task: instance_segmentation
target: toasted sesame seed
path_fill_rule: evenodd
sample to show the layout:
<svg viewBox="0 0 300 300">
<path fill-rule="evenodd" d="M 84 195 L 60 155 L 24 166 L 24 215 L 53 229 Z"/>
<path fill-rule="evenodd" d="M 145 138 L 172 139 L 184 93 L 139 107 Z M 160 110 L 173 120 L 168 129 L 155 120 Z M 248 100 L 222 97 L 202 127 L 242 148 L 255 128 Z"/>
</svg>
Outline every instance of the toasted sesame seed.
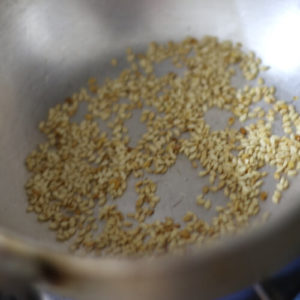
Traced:
<svg viewBox="0 0 300 300">
<path fill-rule="evenodd" d="M 182 236 L 183 239 L 187 239 L 190 238 L 190 231 L 189 231 L 185 229 L 179 232 L 181 238 Z"/>
<path fill-rule="evenodd" d="M 267 199 L 268 195 L 266 192 L 261 192 L 260 197 L 261 200 L 264 201 Z"/>
<path fill-rule="evenodd" d="M 206 200 L 204 204 L 205 209 L 210 209 L 211 207 L 211 201 L 210 200 Z"/>
<path fill-rule="evenodd" d="M 210 188 L 208 186 L 204 186 L 202 189 L 202 193 L 205 194 L 207 194 L 209 192 Z"/>
<path fill-rule="evenodd" d="M 266 70 L 254 53 L 243 53 L 240 45 L 229 41 L 221 42 L 213 37 L 206 37 L 202 40 L 188 38 L 181 42 L 169 42 L 164 46 L 152 41 L 145 53 L 134 53 L 132 49 L 127 49 L 127 60 L 130 66 L 113 79 L 106 79 L 100 86 L 95 78 L 89 78 L 87 86 L 49 110 L 47 118 L 37 126 L 48 140 L 30 153 L 26 160 L 26 166 L 31 175 L 25 187 L 28 198 L 27 212 L 34 212 L 40 222 L 49 222 L 49 229 L 54 230 L 58 241 L 70 240 L 72 252 L 83 248 L 87 252 L 93 251 L 98 255 L 127 255 L 160 253 L 181 251 L 191 243 L 205 243 L 229 232 L 237 232 L 251 222 L 251 218 L 259 213 L 261 201 L 267 201 L 268 193 L 261 190 L 267 173 L 261 170 L 264 166 L 275 166 L 276 187 L 271 200 L 278 204 L 290 183 L 287 178 L 297 175 L 300 168 L 299 154 L 300 148 L 300 117 L 293 106 L 276 98 L 274 86 L 268 87 L 262 78 L 257 78 L 257 84 L 248 84 L 240 88 L 233 87 L 231 81 L 236 66 L 240 68 L 245 79 L 252 80 L 259 76 L 259 71 Z M 153 221 L 160 198 L 157 194 L 157 185 L 161 184 L 160 180 L 156 183 L 147 177 L 165 174 L 176 162 L 179 154 L 188 158 L 193 168 L 201 167 L 200 178 L 209 175 L 209 186 L 204 186 L 201 195 L 197 196 L 196 204 L 208 210 L 212 207 L 212 200 L 204 198 L 208 192 L 222 191 L 229 201 L 223 206 L 216 206 L 216 215 L 209 221 L 200 220 L 196 212 L 188 211 L 182 216 L 186 226 L 181 229 L 181 223 L 169 217 Z M 210 108 L 217 108 L 233 113 L 224 129 L 215 130 L 208 125 L 205 116 Z M 134 146 L 128 146 L 131 138 L 126 122 L 136 110 L 141 110 L 140 121 L 147 127 Z M 134 212 L 124 214 L 118 206 L 119 200 L 126 191 L 130 176 L 135 182 L 134 187 L 136 194 L 133 206 Z M 177 76 L 175 71 L 159 77 L 154 74 L 154 66 L 169 58 L 176 68 L 181 66 L 186 69 L 182 76 Z M 278 114 L 282 117 L 283 131 L 289 135 L 281 137 L 272 133 L 272 126 Z M 87 113 L 77 123 L 70 119 L 77 111 L 81 102 L 87 104 Z M 239 130 L 234 128 L 235 121 L 244 122 L 249 119 L 258 118 Z M 111 132 L 106 134 L 98 124 L 99 117 Z M 271 108 L 265 110 L 256 103 L 264 100 Z M 118 61 L 112 58 L 111 65 L 116 66 Z"/>
<path fill-rule="evenodd" d="M 192 212 L 188 211 L 183 218 L 184 223 L 185 222 L 189 222 L 193 220 L 193 218 L 194 214 Z"/>
<path fill-rule="evenodd" d="M 235 123 L 235 118 L 234 117 L 230 117 L 228 120 L 228 125 L 231 126 Z"/>
<path fill-rule="evenodd" d="M 245 128 L 241 127 L 240 130 L 239 130 L 242 135 L 246 135 L 247 134 L 247 130 Z"/>
</svg>

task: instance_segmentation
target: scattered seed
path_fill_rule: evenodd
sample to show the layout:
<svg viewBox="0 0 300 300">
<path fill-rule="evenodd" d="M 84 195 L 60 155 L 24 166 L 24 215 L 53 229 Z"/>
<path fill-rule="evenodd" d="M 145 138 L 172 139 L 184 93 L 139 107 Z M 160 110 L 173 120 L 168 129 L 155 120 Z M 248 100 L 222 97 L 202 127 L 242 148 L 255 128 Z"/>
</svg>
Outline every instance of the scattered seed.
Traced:
<svg viewBox="0 0 300 300">
<path fill-rule="evenodd" d="M 196 161 L 192 161 L 192 166 L 193 168 L 197 168 L 198 166 Z"/>
<path fill-rule="evenodd" d="M 235 118 L 234 117 L 230 117 L 228 120 L 228 125 L 231 126 L 235 123 Z"/>
<path fill-rule="evenodd" d="M 181 42 L 170 42 L 164 46 L 152 42 L 145 53 L 134 53 L 132 49 L 127 49 L 127 60 L 130 66 L 113 79 L 106 79 L 102 85 L 98 85 L 96 78 L 90 78 L 86 87 L 49 110 L 47 118 L 37 126 L 47 139 L 28 155 L 25 164 L 31 175 L 25 186 L 28 199 L 27 212 L 34 212 L 40 222 L 49 222 L 49 229 L 55 231 L 58 242 L 70 240 L 72 252 L 83 248 L 87 253 L 93 251 L 98 255 L 138 255 L 177 251 L 194 242 L 201 244 L 219 237 L 227 232 L 236 232 L 245 227 L 260 210 L 261 201 L 268 199 L 268 193 L 261 190 L 263 179 L 267 174 L 260 169 L 269 165 L 277 168 L 274 177 L 278 181 L 271 201 L 279 204 L 283 192 L 291 185 L 286 176 L 296 176 L 300 168 L 299 154 L 300 150 L 300 117 L 293 106 L 275 98 L 275 87 L 266 86 L 262 78 L 257 78 L 257 85 L 246 85 L 239 90 L 230 84 L 235 67 L 240 67 L 245 80 L 256 79 L 260 70 L 266 70 L 254 53 L 243 53 L 240 44 L 219 41 L 213 37 L 205 37 L 202 41 L 190 37 Z M 183 155 L 190 160 L 193 168 L 201 167 L 200 177 L 209 175 L 209 186 L 204 186 L 196 201 L 198 205 L 210 210 L 212 201 L 203 197 L 209 192 L 221 190 L 229 200 L 225 206 L 216 206 L 216 216 L 207 222 L 198 218 L 197 213 L 187 212 L 183 218 L 186 226 L 181 230 L 181 225 L 170 217 L 155 221 L 151 219 L 160 200 L 156 193 L 158 185 L 147 177 L 154 174 L 162 175 L 176 163 L 178 155 Z M 126 122 L 137 108 L 142 110 L 140 120 L 146 127 L 146 131 L 139 139 L 134 147 L 129 146 L 130 136 Z M 233 113 L 223 130 L 213 130 L 205 121 L 205 112 L 214 107 Z M 135 178 L 135 211 L 123 215 L 116 201 L 125 193 L 130 175 Z M 158 78 L 153 72 L 154 65 L 170 58 L 175 67 L 181 66 L 185 68 L 185 74 L 178 77 L 174 71 Z M 276 114 L 281 114 L 283 127 L 288 136 L 281 137 L 271 133 Z M 74 122 L 71 118 L 78 110 L 81 103 L 87 104 L 87 112 L 81 120 Z M 231 127 L 237 119 L 243 122 L 250 118 L 258 118 L 245 128 L 237 130 Z M 111 136 L 103 131 L 97 123 L 100 118 L 111 130 Z M 272 107 L 267 111 L 258 106 L 249 108 L 263 100 Z M 117 66 L 117 59 L 111 59 L 111 65 Z"/>
<path fill-rule="evenodd" d="M 241 127 L 240 130 L 239 130 L 242 135 L 246 135 L 247 134 L 247 130 L 245 128 Z"/>
<path fill-rule="evenodd" d="M 205 186 L 202 188 L 202 192 L 204 195 L 208 193 L 210 189 L 208 186 Z"/>
<path fill-rule="evenodd" d="M 186 222 L 191 222 L 189 221 L 193 220 L 193 218 L 194 214 L 191 212 L 187 212 L 183 218 L 183 221 Z"/>
<path fill-rule="evenodd" d="M 183 239 L 187 239 L 190 238 L 191 234 L 190 233 L 187 229 L 183 229 L 185 230 L 180 231 L 180 235 Z"/>
<path fill-rule="evenodd" d="M 261 200 L 264 201 L 267 199 L 268 195 L 266 192 L 261 192 L 260 197 Z"/>
</svg>

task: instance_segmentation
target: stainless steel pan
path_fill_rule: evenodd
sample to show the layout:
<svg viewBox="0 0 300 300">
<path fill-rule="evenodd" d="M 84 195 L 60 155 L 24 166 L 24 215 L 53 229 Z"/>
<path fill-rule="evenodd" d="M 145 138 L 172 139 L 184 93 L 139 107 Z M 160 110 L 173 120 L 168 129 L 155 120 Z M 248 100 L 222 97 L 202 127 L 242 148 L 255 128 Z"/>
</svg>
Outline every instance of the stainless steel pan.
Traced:
<svg viewBox="0 0 300 300">
<path fill-rule="evenodd" d="M 186 1 L 170 0 L 151 1 L 143 0 L 104 1 L 88 0 L 39 0 L 1 0 L 0 5 L 0 185 L 1 194 L 0 217 L 0 284 L 6 285 L 13 282 L 15 288 L 35 284 L 44 288 L 57 289 L 83 299 L 97 299 L 101 296 L 113 299 L 179 299 L 186 297 L 193 299 L 211 299 L 258 281 L 300 254 L 300 198 L 297 184 L 288 191 L 280 206 L 276 207 L 269 201 L 264 208 L 272 211 L 272 218 L 268 224 L 241 236 L 230 238 L 219 244 L 184 257 L 164 257 L 155 259 L 123 260 L 80 258 L 67 254 L 65 245 L 56 243 L 53 234 L 47 230 L 47 225 L 37 223 L 33 215 L 25 215 L 26 200 L 23 188 L 27 175 L 23 162 L 26 155 L 42 138 L 36 128 L 39 121 L 46 117 L 47 109 L 74 92 L 85 83 L 89 76 L 101 78 L 114 75 L 109 63 L 113 57 L 121 58 L 127 46 L 142 50 L 151 39 L 163 42 L 171 39 L 178 40 L 189 34 L 200 38 L 207 33 L 222 38 L 242 42 L 246 48 L 254 50 L 271 69 L 266 76 L 267 82 L 276 85 L 278 89 L 277 95 L 288 101 L 300 92 L 300 2 L 295 0 L 254 1 L 240 0 L 190 0 Z M 170 188 L 163 191 L 166 201 L 171 201 Z M 185 210 L 189 204 L 183 204 L 179 210 Z M 157 214 L 171 213 L 163 210 Z"/>
</svg>

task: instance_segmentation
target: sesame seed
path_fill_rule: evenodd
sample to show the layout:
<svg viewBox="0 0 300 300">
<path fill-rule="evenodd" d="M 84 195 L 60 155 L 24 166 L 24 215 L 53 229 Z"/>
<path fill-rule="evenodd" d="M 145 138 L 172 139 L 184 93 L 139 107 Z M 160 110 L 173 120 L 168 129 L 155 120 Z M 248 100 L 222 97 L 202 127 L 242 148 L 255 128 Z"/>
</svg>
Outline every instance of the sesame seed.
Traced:
<svg viewBox="0 0 300 300">
<path fill-rule="evenodd" d="M 242 135 L 246 135 L 247 133 L 246 129 L 242 127 L 241 126 L 240 130 L 239 130 Z"/>
<path fill-rule="evenodd" d="M 96 78 L 90 78 L 85 86 L 63 102 L 49 109 L 47 118 L 38 124 L 38 128 L 45 136 L 46 142 L 42 143 L 27 156 L 26 165 L 30 175 L 25 187 L 28 198 L 27 213 L 36 213 L 38 222 L 48 222 L 49 230 L 55 231 L 57 240 L 61 242 L 68 241 L 70 250 L 92 252 L 98 255 L 149 255 L 170 252 L 181 252 L 193 243 L 202 245 L 227 233 L 235 233 L 249 225 L 253 216 L 259 214 L 262 204 L 260 200 L 279 203 L 300 169 L 299 153 L 300 149 L 300 117 L 293 105 L 277 99 L 274 86 L 268 86 L 258 73 L 267 69 L 254 52 L 246 53 L 241 49 L 241 44 L 228 41 L 223 42 L 214 37 L 206 37 L 201 40 L 189 37 L 180 42 L 169 42 L 165 46 L 152 41 L 144 53 L 136 53 L 129 47 L 125 53 L 129 66 L 113 79 L 106 78 L 100 86 Z M 179 155 L 188 158 L 193 169 L 200 167 L 199 178 L 209 175 L 209 179 L 198 178 L 203 193 L 196 198 L 197 209 L 185 212 L 181 221 L 167 216 L 164 220 L 155 217 L 159 202 L 163 200 L 158 195 L 164 174 L 175 164 Z M 206 114 L 212 107 L 232 113 L 223 129 L 215 130 L 206 122 Z M 206 199 L 207 193 L 221 191 L 228 199 L 225 205 L 217 205 L 214 210 L 215 215 L 208 221 L 199 218 L 198 209 L 210 210 L 214 199 Z M 132 138 L 127 122 L 137 110 L 141 111 L 140 119 L 146 131 L 138 138 L 134 146 L 129 146 Z M 269 174 L 261 169 L 266 166 L 273 166 L 276 170 L 274 177 L 277 181 L 272 198 L 261 188 Z M 124 213 L 121 208 L 122 197 L 130 185 L 129 178 L 134 181 L 132 211 Z M 154 66 L 168 59 L 173 62 L 174 71 L 159 77 L 154 74 Z M 236 68 L 240 69 L 247 83 L 240 88 L 232 87 L 231 80 Z M 278 115 L 282 118 L 282 129 L 288 135 L 282 136 L 273 134 L 272 127 Z M 87 104 L 87 111 L 81 119 L 75 122 L 72 118 L 78 110 L 81 103 Z M 237 130 L 234 125 L 237 120 L 243 122 L 252 119 L 250 124 Z M 107 125 L 109 133 L 98 125 L 99 118 Z M 268 103 L 269 110 L 259 106 L 260 101 Z M 181 67 L 185 69 L 183 76 L 178 76 L 176 72 Z M 112 58 L 111 65 L 117 67 L 118 61 Z M 257 83 L 247 82 L 258 77 Z"/>
<path fill-rule="evenodd" d="M 266 192 L 261 192 L 260 197 L 261 200 L 264 201 L 267 199 L 268 195 Z"/>
</svg>

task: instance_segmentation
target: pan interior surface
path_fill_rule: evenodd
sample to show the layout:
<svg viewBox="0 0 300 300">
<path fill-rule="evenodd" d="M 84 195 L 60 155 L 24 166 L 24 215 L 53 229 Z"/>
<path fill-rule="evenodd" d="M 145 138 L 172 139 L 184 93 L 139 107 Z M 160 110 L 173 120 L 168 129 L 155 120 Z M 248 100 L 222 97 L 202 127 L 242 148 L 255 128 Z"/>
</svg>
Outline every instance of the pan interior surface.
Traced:
<svg viewBox="0 0 300 300">
<path fill-rule="evenodd" d="M 253 51 L 271 68 L 264 76 L 267 84 L 276 86 L 278 98 L 292 103 L 292 97 L 300 93 L 299 79 L 300 65 L 300 43 L 297 39 L 297 29 L 300 25 L 300 8 L 296 1 L 273 1 L 271 7 L 269 1 L 254 2 L 250 1 L 188 1 L 184 3 L 180 1 L 68 1 L 62 2 L 56 1 L 19 1 L 12 3 L 4 0 L 0 5 L 0 39 L 1 43 L 0 60 L 0 122 L 1 138 L 0 142 L 1 178 L 0 185 L 2 196 L 0 211 L 0 226 L 22 236 L 55 250 L 66 250 L 66 244 L 55 242 L 55 235 L 49 231 L 46 224 L 38 223 L 34 214 L 26 214 L 27 203 L 24 186 L 28 175 L 24 165 L 25 156 L 37 146 L 43 139 L 37 128 L 38 123 L 46 118 L 48 109 L 60 102 L 86 84 L 87 79 L 92 76 L 97 78 L 101 84 L 106 77 L 115 77 L 125 66 L 125 48 L 130 47 L 137 51 L 144 51 L 149 41 L 165 42 L 169 40 L 180 40 L 190 35 L 200 39 L 205 35 L 213 35 L 217 37 L 243 43 L 244 47 Z M 199 211 L 193 201 L 206 182 L 199 181 L 198 172 L 192 169 L 187 159 L 179 158 L 175 166 L 164 176 L 158 178 L 158 193 L 163 202 L 157 207 L 155 217 L 159 219 L 168 216 L 180 219 L 187 210 L 197 211 L 203 218 L 210 219 L 212 212 Z M 297 206 L 298 199 L 297 186 L 293 185 L 285 194 L 279 206 L 275 206 L 270 199 L 262 205 L 262 212 L 271 211 L 272 219 L 280 221 L 281 215 Z M 218 112 L 210 112 L 211 126 L 222 126 L 228 118 L 226 114 Z M 129 188 L 120 205 L 125 211 L 132 206 L 133 191 Z M 135 115 L 128 126 L 134 137 L 143 133 L 143 128 L 136 126 L 138 119 Z M 112 58 L 117 58 L 120 63 L 117 68 L 112 68 L 110 64 Z M 221 196 L 217 196 L 216 203 L 225 202 Z M 268 187 L 271 191 L 276 183 L 268 182 Z M 300 102 L 293 102 L 299 108 Z"/>
</svg>

